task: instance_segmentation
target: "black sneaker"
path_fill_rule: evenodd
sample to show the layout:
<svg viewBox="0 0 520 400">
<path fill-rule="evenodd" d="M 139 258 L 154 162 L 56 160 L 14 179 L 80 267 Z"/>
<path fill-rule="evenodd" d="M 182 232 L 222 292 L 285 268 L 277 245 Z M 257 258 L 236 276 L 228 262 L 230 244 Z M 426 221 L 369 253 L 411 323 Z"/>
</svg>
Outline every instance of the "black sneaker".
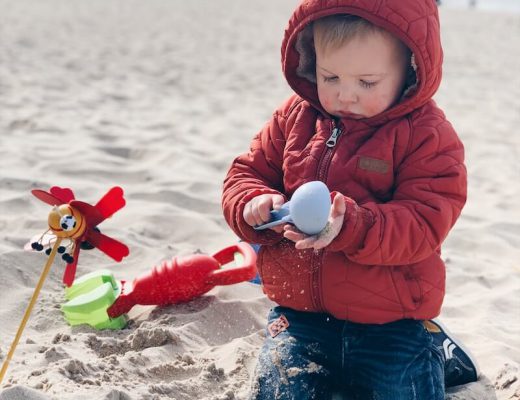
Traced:
<svg viewBox="0 0 520 400">
<path fill-rule="evenodd" d="M 436 320 L 423 321 L 425 328 L 429 331 L 432 336 L 434 343 L 444 356 L 445 362 L 445 386 L 449 387 L 461 385 L 477 381 L 480 374 L 478 365 L 474 357 L 467 348 L 464 347 L 457 338 L 452 335 L 440 321 Z"/>
</svg>

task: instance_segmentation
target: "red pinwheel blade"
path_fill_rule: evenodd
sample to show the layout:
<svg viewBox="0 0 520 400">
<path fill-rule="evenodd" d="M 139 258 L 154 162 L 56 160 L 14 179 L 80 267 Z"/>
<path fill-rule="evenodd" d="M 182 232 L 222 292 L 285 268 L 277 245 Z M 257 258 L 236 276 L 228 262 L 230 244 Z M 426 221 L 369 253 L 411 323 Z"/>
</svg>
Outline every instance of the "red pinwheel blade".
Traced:
<svg viewBox="0 0 520 400">
<path fill-rule="evenodd" d="M 68 201 L 74 200 L 74 195 L 71 189 L 67 188 L 63 188 L 54 186 L 48 192 L 39 189 L 35 189 L 31 191 L 33 195 L 42 201 L 52 206 L 57 205 L 66 204 L 70 202 Z"/>
<path fill-rule="evenodd" d="M 129 254 L 129 250 L 127 246 L 117 240 L 107 236 L 97 231 L 93 230 L 89 230 L 85 240 L 112 258 L 116 261 L 120 262 L 123 258 Z"/>
<path fill-rule="evenodd" d="M 71 264 L 67 264 L 63 277 L 63 283 L 68 287 L 69 287 L 73 284 L 76 272 L 79 255 L 80 249 L 80 244 L 76 243 L 73 255 L 73 261 Z"/>
<path fill-rule="evenodd" d="M 85 218 L 87 222 L 87 226 L 91 228 L 97 226 L 100 222 L 104 220 L 104 218 L 100 213 L 98 209 L 94 206 L 85 202 L 77 200 L 70 201 L 70 205 L 78 210 Z"/>
<path fill-rule="evenodd" d="M 111 216 L 116 212 L 125 206 L 126 202 L 123 196 L 124 193 L 122 187 L 113 187 L 99 200 L 95 207 L 103 217 L 103 219 L 109 218 Z M 101 221 L 95 223 L 95 225 L 99 224 Z"/>
<path fill-rule="evenodd" d="M 56 197 L 62 200 L 63 204 L 70 202 L 70 201 L 76 199 L 72 190 L 68 188 L 63 188 L 55 186 L 54 186 L 50 188 L 50 193 L 52 194 Z"/>
<path fill-rule="evenodd" d="M 94 227 L 98 225 L 107 218 L 111 216 L 125 205 L 125 201 L 123 197 L 123 190 L 119 187 L 114 187 L 107 192 L 98 202 L 95 206 L 89 204 L 81 201 L 75 200 L 71 201 L 71 205 L 79 210 L 87 219 L 88 224 L 90 227 Z"/>
<path fill-rule="evenodd" d="M 38 189 L 35 189 L 31 191 L 31 193 L 40 200 L 52 206 L 64 204 L 64 202 L 59 198 L 52 194 L 42 190 Z"/>
</svg>

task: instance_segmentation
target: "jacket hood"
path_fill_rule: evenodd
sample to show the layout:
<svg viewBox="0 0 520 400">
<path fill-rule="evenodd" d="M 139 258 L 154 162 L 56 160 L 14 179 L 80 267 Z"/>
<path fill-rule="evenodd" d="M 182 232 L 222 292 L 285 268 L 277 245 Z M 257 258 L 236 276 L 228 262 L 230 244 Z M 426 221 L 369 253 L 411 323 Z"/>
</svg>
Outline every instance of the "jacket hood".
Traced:
<svg viewBox="0 0 520 400">
<path fill-rule="evenodd" d="M 349 14 L 359 16 L 388 31 L 401 40 L 412 51 L 411 66 L 415 71 L 415 75 L 399 101 L 389 109 L 373 117 L 362 120 L 371 125 L 378 125 L 411 112 L 428 102 L 437 90 L 441 82 L 443 53 L 441 46 L 438 7 L 434 0 L 303 0 L 294 12 L 286 29 L 281 51 L 283 72 L 289 84 L 296 93 L 326 115 L 328 115 L 321 106 L 318 97 L 314 68 L 315 60 L 310 23 L 317 19 L 334 14 Z"/>
</svg>

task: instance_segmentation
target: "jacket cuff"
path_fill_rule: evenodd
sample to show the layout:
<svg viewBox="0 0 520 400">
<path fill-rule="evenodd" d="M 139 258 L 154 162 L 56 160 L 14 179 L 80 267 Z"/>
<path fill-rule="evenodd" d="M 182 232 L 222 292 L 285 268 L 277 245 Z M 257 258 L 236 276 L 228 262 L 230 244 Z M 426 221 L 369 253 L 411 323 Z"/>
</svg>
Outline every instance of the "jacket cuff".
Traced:
<svg viewBox="0 0 520 400">
<path fill-rule="evenodd" d="M 374 223 L 374 218 L 372 212 L 368 209 L 361 207 L 352 199 L 346 196 L 343 196 L 346 208 L 346 210 L 343 225 L 339 233 L 327 247 L 328 251 L 342 251 L 346 253 L 354 253 L 363 247 L 365 238 L 368 231 Z M 336 192 L 331 193 L 331 197 L 334 198 Z"/>
</svg>

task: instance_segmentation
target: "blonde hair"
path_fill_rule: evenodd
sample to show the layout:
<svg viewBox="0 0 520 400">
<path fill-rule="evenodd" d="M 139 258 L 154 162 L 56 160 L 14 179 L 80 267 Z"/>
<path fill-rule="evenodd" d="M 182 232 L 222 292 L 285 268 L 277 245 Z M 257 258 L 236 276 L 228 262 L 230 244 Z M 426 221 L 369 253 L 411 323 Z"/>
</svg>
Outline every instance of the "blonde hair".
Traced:
<svg viewBox="0 0 520 400">
<path fill-rule="evenodd" d="M 331 50 L 335 50 L 341 47 L 356 37 L 363 37 L 372 34 L 379 34 L 384 36 L 395 42 L 399 53 L 406 61 L 410 60 L 411 52 L 405 44 L 394 35 L 382 28 L 377 26 L 365 19 L 354 15 L 340 14 L 336 14 L 330 16 L 324 17 L 313 22 L 313 27 L 314 47 L 319 49 L 326 53 Z"/>
<path fill-rule="evenodd" d="M 300 55 L 299 64 L 297 68 L 297 75 L 304 78 L 316 84 L 316 48 L 319 48 L 322 52 L 326 53 L 332 50 L 336 50 L 355 38 L 362 37 L 372 34 L 379 34 L 387 37 L 394 41 L 398 50 L 397 56 L 401 56 L 404 65 L 409 71 L 408 87 L 413 86 L 416 82 L 415 65 L 410 63 L 412 56 L 412 52 L 401 40 L 391 33 L 384 29 L 359 16 L 346 14 L 335 14 L 315 20 L 300 32 L 296 44 L 296 49 Z"/>
<path fill-rule="evenodd" d="M 326 52 L 329 50 L 334 50 L 342 46 L 347 43 L 355 37 L 364 36 L 369 34 L 378 33 L 385 35 L 390 35 L 387 31 L 358 16 L 343 14 L 337 14 L 329 16 L 313 21 L 314 45 Z"/>
</svg>

